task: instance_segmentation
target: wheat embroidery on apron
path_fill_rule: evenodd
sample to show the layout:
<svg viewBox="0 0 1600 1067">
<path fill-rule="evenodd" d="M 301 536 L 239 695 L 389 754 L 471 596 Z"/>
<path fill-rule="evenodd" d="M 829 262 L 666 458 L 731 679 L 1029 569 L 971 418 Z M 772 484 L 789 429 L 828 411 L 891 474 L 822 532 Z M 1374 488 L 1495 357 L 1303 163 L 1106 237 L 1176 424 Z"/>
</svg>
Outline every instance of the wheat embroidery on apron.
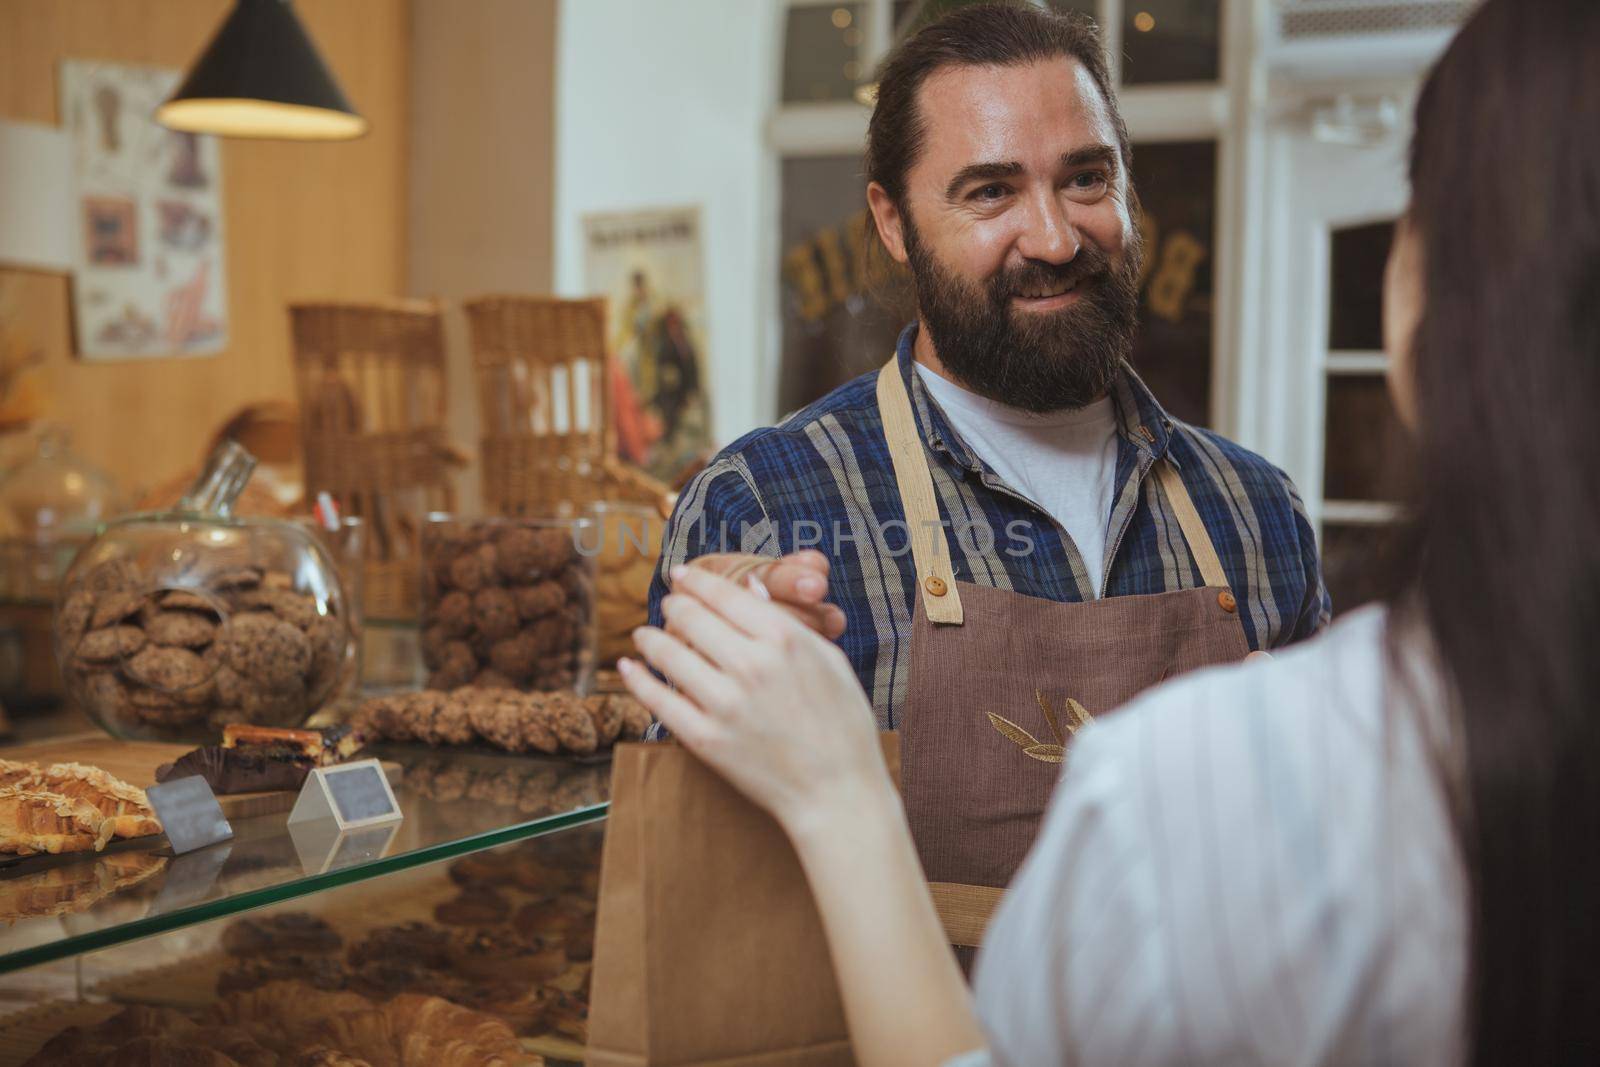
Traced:
<svg viewBox="0 0 1600 1067">
<path fill-rule="evenodd" d="M 1055 712 L 1042 690 L 1035 689 L 1035 697 L 1056 743 L 1041 742 L 1017 723 L 994 712 L 987 713 L 988 720 L 997 732 L 1020 747 L 1026 756 L 1047 763 L 1063 763 L 1067 741 L 1093 718 L 1078 700 L 1066 698 L 1067 721 L 1064 732 Z"/>
</svg>

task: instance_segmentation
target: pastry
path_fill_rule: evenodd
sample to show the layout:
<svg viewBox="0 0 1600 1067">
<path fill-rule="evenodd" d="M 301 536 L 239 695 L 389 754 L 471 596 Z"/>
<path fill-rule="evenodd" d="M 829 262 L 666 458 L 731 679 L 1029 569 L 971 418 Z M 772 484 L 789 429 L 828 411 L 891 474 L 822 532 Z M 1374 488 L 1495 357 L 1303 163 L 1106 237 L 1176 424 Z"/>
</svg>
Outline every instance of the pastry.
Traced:
<svg viewBox="0 0 1600 1067">
<path fill-rule="evenodd" d="M 474 624 L 478 633 L 491 642 L 510 636 L 518 630 L 519 617 L 517 604 L 511 593 L 497 586 L 482 589 L 473 596 Z"/>
<path fill-rule="evenodd" d="M 77 643 L 75 653 L 79 661 L 92 664 L 106 664 L 118 662 L 138 651 L 146 643 L 145 631 L 135 626 L 117 625 L 85 633 Z"/>
<path fill-rule="evenodd" d="M 217 795 L 299 789 L 312 769 L 311 763 L 289 749 L 270 750 L 264 747 L 253 750 L 226 749 L 220 746 L 203 746 L 184 755 L 173 763 L 160 766 L 156 772 L 157 782 L 164 782 L 193 775 L 203 777 Z"/>
<path fill-rule="evenodd" d="M 39 780 L 44 789 L 87 804 L 111 824 L 111 833 L 117 837 L 129 838 L 161 833 L 162 828 L 143 791 L 96 767 L 75 763 L 53 764 L 43 771 Z"/>
<path fill-rule="evenodd" d="M 580 698 L 564 693 L 552 693 L 547 695 L 543 706 L 551 728 L 563 748 L 576 754 L 589 754 L 594 752 L 598 745 L 598 738 L 593 720 L 582 704 Z"/>
<path fill-rule="evenodd" d="M 519 864 L 517 858 L 510 852 L 485 851 L 466 856 L 451 863 L 448 873 L 451 880 L 462 886 L 503 886 L 515 884 Z"/>
<path fill-rule="evenodd" d="M 437 905 L 434 910 L 434 917 L 438 922 L 454 926 L 489 926 L 504 922 L 510 916 L 510 905 L 505 897 L 487 888 L 475 888 L 464 891 L 452 900 Z"/>
<path fill-rule="evenodd" d="M 284 748 L 317 766 L 328 766 L 344 761 L 357 753 L 362 748 L 362 738 L 359 732 L 344 723 L 313 729 L 284 729 L 237 723 L 224 727 L 222 747 L 244 752 L 264 748 L 269 749 Z"/>
<path fill-rule="evenodd" d="M 528 941 L 507 929 L 496 931 L 476 931 L 458 939 L 453 943 L 450 966 L 451 972 L 468 979 L 484 982 L 521 984 L 546 982 L 567 969 L 567 957 L 560 947 L 550 947 L 539 941 Z"/>
<path fill-rule="evenodd" d="M 343 939 L 327 922 L 316 916 L 303 912 L 287 912 L 269 916 L 244 918 L 234 922 L 225 930 L 221 942 L 224 950 L 233 956 L 249 956 L 294 954 L 299 955 L 336 953 L 343 948 Z"/>
<path fill-rule="evenodd" d="M 2 788 L 0 792 L 0 851 L 24 856 L 42 853 L 54 854 L 102 849 L 115 831 L 113 822 L 99 817 L 91 806 L 50 792 L 32 791 L 25 788 Z"/>
<path fill-rule="evenodd" d="M 597 694 L 584 698 L 583 705 L 593 721 L 598 745 L 609 746 L 619 737 L 623 724 L 622 707 L 609 695 Z"/>
<path fill-rule="evenodd" d="M 622 727 L 619 737 L 623 740 L 639 740 L 644 738 L 654 719 L 646 707 L 634 697 L 624 694 L 612 694 L 612 702 L 620 711 L 622 718 Z"/>
<path fill-rule="evenodd" d="M 351 966 L 357 967 L 376 960 L 405 960 L 430 968 L 443 968 L 448 964 L 452 937 L 449 932 L 434 925 L 415 921 L 400 925 L 382 928 L 374 932 L 361 942 L 351 946 L 347 955 Z"/>
<path fill-rule="evenodd" d="M 149 639 L 158 645 L 191 648 L 200 648 L 210 644 L 216 634 L 217 622 L 207 614 L 198 611 L 169 609 L 158 611 L 144 622 L 144 629 Z"/>
<path fill-rule="evenodd" d="M 321 991 L 345 989 L 351 980 L 344 966 L 336 957 L 314 954 L 280 953 L 235 960 L 218 978 L 216 992 L 220 995 L 255 989 L 272 981 L 291 980 L 303 982 Z"/>
<path fill-rule="evenodd" d="M 249 613 L 234 616 L 227 625 L 226 652 L 228 664 L 243 677 L 262 684 L 271 689 L 282 689 L 301 683 L 310 661 L 310 645 L 305 635 L 297 626 L 266 613 Z"/>
</svg>

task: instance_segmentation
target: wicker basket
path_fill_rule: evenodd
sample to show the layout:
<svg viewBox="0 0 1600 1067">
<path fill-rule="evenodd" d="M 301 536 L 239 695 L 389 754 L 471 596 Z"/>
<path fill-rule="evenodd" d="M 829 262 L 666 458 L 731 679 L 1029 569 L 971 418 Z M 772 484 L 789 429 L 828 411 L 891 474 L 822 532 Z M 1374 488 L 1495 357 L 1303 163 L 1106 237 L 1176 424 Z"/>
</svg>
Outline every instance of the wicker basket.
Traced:
<svg viewBox="0 0 1600 1067">
<path fill-rule="evenodd" d="M 616 460 L 609 405 L 611 375 L 617 373 L 605 342 L 606 302 L 601 298 L 574 300 L 529 296 L 497 296 L 466 302 L 480 401 L 483 491 L 486 509 L 502 515 L 553 514 L 603 500 L 620 500 L 660 507 L 670 496 L 668 487 Z"/>
<path fill-rule="evenodd" d="M 432 301 L 398 300 L 366 303 L 303 303 L 290 306 L 308 498 L 326 490 L 351 515 L 363 517 L 368 528 L 364 574 L 364 607 L 367 618 L 414 619 L 418 606 L 419 534 L 424 514 L 453 507 L 449 468 L 463 461 L 446 440 L 447 389 L 441 309 Z"/>
</svg>

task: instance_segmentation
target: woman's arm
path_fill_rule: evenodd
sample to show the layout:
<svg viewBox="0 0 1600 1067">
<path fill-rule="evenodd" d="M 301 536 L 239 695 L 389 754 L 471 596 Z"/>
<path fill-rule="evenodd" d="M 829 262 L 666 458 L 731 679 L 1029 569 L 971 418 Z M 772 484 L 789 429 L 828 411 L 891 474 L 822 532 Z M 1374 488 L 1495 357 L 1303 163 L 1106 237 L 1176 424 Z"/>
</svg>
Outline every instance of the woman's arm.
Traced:
<svg viewBox="0 0 1600 1067">
<path fill-rule="evenodd" d="M 771 603 L 715 575 L 680 569 L 671 576 L 678 591 L 661 605 L 668 630 L 644 628 L 635 637 L 644 657 L 679 688 L 671 690 L 638 665 L 624 660 L 623 679 L 683 744 L 776 818 L 794 843 L 822 916 L 859 1062 L 865 1065 L 934 1065 L 983 1045 L 969 996 L 932 906 L 897 796 L 882 759 L 870 710 L 841 651 Z"/>
</svg>

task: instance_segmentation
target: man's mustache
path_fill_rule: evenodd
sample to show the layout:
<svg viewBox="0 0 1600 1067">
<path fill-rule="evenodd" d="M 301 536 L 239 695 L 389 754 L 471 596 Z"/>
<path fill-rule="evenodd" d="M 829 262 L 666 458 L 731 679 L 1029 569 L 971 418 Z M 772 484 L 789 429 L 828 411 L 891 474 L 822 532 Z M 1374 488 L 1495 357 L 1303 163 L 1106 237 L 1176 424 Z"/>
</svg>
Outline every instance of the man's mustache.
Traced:
<svg viewBox="0 0 1600 1067">
<path fill-rule="evenodd" d="M 1029 260 L 1019 267 L 1004 269 L 992 278 L 988 287 L 991 296 L 997 304 L 1004 304 L 1027 291 L 1045 288 L 1057 288 L 1066 284 L 1078 285 L 1109 275 L 1111 267 L 1109 257 L 1096 246 L 1084 244 L 1072 260 L 1059 264 L 1036 260 Z"/>
</svg>

